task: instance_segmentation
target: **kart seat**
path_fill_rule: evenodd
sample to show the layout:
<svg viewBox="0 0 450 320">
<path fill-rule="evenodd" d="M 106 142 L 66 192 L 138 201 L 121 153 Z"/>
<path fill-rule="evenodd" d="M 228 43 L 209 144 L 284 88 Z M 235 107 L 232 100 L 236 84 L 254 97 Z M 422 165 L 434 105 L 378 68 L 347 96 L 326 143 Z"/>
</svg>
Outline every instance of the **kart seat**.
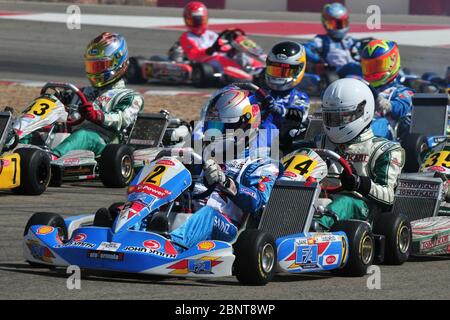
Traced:
<svg viewBox="0 0 450 320">
<path fill-rule="evenodd" d="M 153 216 L 150 222 L 147 227 L 147 231 L 151 231 L 152 232 L 157 233 L 167 238 L 170 238 L 169 229 L 170 231 L 170 224 L 171 224 L 166 214 L 166 213 L 161 211 L 153 215 Z"/>
</svg>

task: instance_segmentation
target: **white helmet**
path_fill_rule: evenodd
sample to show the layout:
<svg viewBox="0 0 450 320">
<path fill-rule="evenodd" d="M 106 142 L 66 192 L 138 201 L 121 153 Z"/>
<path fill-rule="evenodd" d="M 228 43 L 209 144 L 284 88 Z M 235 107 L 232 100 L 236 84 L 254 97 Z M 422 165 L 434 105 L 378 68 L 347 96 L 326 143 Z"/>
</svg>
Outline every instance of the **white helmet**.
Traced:
<svg viewBox="0 0 450 320">
<path fill-rule="evenodd" d="M 369 87 L 363 82 L 357 79 L 351 78 L 343 78 L 335 81 L 328 86 L 324 93 L 322 100 L 323 123 L 325 132 L 329 139 L 334 143 L 347 143 L 359 135 L 372 121 L 374 114 L 375 104 L 374 97 Z"/>
</svg>

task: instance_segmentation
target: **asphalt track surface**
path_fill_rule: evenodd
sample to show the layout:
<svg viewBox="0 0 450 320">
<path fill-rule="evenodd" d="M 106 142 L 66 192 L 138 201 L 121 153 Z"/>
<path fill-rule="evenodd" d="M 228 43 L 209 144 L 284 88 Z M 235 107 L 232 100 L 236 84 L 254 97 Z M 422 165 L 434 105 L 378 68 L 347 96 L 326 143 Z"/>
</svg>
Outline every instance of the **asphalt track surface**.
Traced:
<svg viewBox="0 0 450 320">
<path fill-rule="evenodd" d="M 8 192 L 0 192 L 0 299 L 7 299 L 221 299 L 446 299 L 450 299 L 450 262 L 449 258 L 417 259 L 408 262 L 402 266 L 381 266 L 381 289 L 369 290 L 366 284 L 368 277 L 360 278 L 333 277 L 329 274 L 279 275 L 265 287 L 241 287 L 234 277 L 203 280 L 196 280 L 86 271 L 82 272 L 81 290 L 68 290 L 66 286 L 67 275 L 64 269 L 51 270 L 30 268 L 22 259 L 22 239 L 23 229 L 29 217 L 36 211 L 58 212 L 64 215 L 94 213 L 96 209 L 124 199 L 125 189 L 106 189 L 97 183 L 65 184 L 62 188 L 50 188 L 43 195 L 35 197 L 24 197 L 12 195 Z M 105 27 L 83 26 L 80 31 L 68 31 L 63 24 L 0 20 L 0 78 L 24 80 L 61 80 L 84 83 L 82 55 L 85 45 L 95 35 L 105 30 Z M 128 40 L 130 51 L 136 55 L 163 54 L 177 38 L 180 32 L 170 31 L 117 28 Z M 427 67 L 441 73 L 448 60 L 448 49 L 410 47 L 402 49 L 403 62 L 413 65 L 419 61 Z M 85 12 L 97 13 L 177 15 L 181 12 L 176 9 L 99 7 L 91 6 L 81 9 Z M 0 10 L 65 11 L 64 6 L 54 5 L 0 3 Z M 212 11 L 215 16 L 246 18 L 251 17 L 268 18 L 268 13 L 217 11 Z M 254 37 L 266 50 L 277 40 L 272 37 Z M 276 18 L 298 19 L 299 15 L 275 13 Z M 430 23 L 430 17 L 415 18 L 414 23 Z M 434 18 L 433 23 L 450 23 L 447 18 Z M 317 15 L 305 15 L 304 19 L 317 20 Z M 151 86 L 158 89 L 171 90 L 168 86 Z M 388 17 L 386 19 L 409 19 L 410 17 Z M 177 90 L 190 88 L 177 86 Z"/>
</svg>

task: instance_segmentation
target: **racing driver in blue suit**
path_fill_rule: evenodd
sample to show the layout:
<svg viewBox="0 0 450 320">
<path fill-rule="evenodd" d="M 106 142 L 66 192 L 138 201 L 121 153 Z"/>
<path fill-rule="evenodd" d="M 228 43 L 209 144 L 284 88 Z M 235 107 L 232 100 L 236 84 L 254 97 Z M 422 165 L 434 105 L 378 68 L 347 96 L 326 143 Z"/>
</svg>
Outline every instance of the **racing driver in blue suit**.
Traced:
<svg viewBox="0 0 450 320">
<path fill-rule="evenodd" d="M 260 152 L 265 147 L 260 145 L 258 137 L 261 118 L 259 105 L 251 103 L 248 91 L 235 88 L 231 88 L 227 90 L 220 90 L 211 99 L 206 112 L 203 130 L 205 146 L 203 150 L 203 157 L 205 161 L 203 167 L 204 188 L 215 188 L 207 200 L 206 204 L 198 210 L 182 225 L 170 233 L 172 240 L 182 248 L 189 248 L 203 240 L 220 240 L 229 242 L 235 239 L 239 228 L 244 224 L 248 215 L 257 215 L 268 201 L 272 189 L 279 172 L 279 163 L 268 157 L 266 151 Z"/>
</svg>

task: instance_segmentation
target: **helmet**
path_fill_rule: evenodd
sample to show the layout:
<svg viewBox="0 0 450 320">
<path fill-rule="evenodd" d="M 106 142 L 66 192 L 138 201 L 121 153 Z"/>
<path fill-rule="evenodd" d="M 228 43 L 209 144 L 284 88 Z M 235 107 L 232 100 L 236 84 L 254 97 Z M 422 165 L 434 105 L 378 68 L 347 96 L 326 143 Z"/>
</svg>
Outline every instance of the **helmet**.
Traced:
<svg viewBox="0 0 450 320">
<path fill-rule="evenodd" d="M 200 35 L 204 33 L 207 27 L 208 23 L 208 15 L 207 8 L 202 2 L 196 1 L 190 1 L 184 8 L 183 16 L 186 25 L 191 32 L 195 34 Z"/>
<path fill-rule="evenodd" d="M 329 139 L 334 143 L 347 143 L 359 135 L 366 127 L 370 125 L 374 115 L 375 103 L 373 94 L 368 85 L 360 80 L 352 78 L 344 78 L 335 81 L 328 86 L 324 93 L 322 101 L 323 123 L 325 132 Z"/>
<path fill-rule="evenodd" d="M 210 152 L 213 148 L 217 154 L 218 150 L 222 153 L 233 147 L 233 156 L 236 156 L 235 151 L 238 146 L 238 154 L 255 139 L 261 122 L 260 106 L 256 103 L 252 104 L 248 91 L 233 87 L 231 87 L 222 91 L 211 99 L 206 111 L 203 130 L 205 143 L 211 146 Z"/>
<path fill-rule="evenodd" d="M 368 81 L 372 86 L 379 87 L 384 85 L 396 78 L 400 70 L 400 56 L 398 47 L 396 43 L 397 42 L 381 40 L 372 40 L 364 47 L 361 56 L 361 65 L 364 79 Z"/>
<path fill-rule="evenodd" d="M 85 59 L 85 68 L 88 79 L 94 87 L 101 87 L 118 81 L 125 73 L 128 67 L 128 51 L 125 38 L 119 34 L 104 32 L 89 43 L 86 49 L 84 57 Z"/>
<path fill-rule="evenodd" d="M 273 90 L 282 91 L 290 89 L 300 83 L 304 75 L 306 66 L 306 55 L 304 47 L 299 43 L 291 41 L 277 43 L 271 50 L 266 61 L 266 66 L 265 79 L 268 86 Z"/>
<path fill-rule="evenodd" d="M 345 6 L 340 3 L 335 2 L 331 4 L 327 4 L 323 7 L 322 14 L 322 23 L 328 35 L 336 40 L 340 40 L 344 38 L 349 29 L 349 18 L 348 11 Z"/>
</svg>

